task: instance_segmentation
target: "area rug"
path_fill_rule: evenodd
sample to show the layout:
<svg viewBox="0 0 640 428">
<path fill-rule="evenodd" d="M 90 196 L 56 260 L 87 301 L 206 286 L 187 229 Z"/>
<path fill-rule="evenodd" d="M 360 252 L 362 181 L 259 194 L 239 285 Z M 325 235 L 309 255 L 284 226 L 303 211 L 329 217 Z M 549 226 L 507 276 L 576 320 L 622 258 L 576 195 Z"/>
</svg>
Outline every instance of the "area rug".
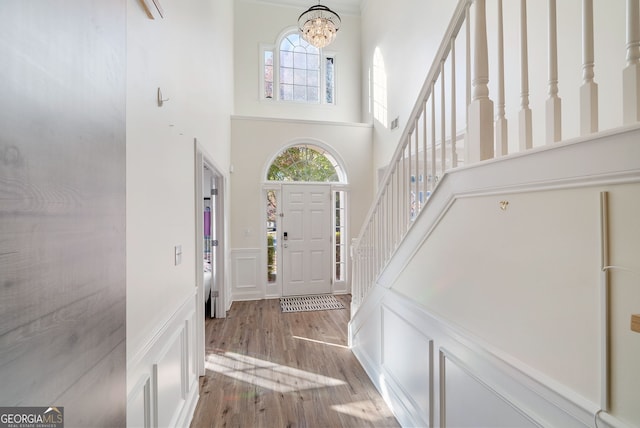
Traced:
<svg viewBox="0 0 640 428">
<path fill-rule="evenodd" d="M 344 305 L 333 295 L 315 295 L 311 296 L 306 296 L 284 297 L 280 298 L 280 303 L 282 312 L 296 312 L 344 309 Z"/>
</svg>

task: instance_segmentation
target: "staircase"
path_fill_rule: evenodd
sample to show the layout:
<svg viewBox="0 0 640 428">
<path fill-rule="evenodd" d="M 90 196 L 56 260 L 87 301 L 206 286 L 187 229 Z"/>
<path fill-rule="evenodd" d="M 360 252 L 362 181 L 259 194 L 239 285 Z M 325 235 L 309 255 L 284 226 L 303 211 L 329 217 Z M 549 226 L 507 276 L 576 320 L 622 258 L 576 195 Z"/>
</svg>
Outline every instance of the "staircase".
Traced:
<svg viewBox="0 0 640 428">
<path fill-rule="evenodd" d="M 638 1 L 627 0 L 624 22 L 594 20 L 594 9 L 605 7 L 607 2 L 581 1 L 577 28 L 558 20 L 556 1 L 548 0 L 543 22 L 532 22 L 526 8 L 541 6 L 536 2 L 507 2 L 478 0 L 459 2 L 363 228 L 353 245 L 351 347 L 403 426 L 640 426 L 640 411 L 636 404 L 640 372 L 634 362 L 640 354 L 640 344 L 629 328 L 629 317 L 640 309 L 639 271 L 640 237 L 636 219 L 640 211 L 640 140 L 639 71 L 640 23 Z M 617 76 L 622 88 L 618 101 L 622 118 L 601 120 L 612 112 L 601 111 L 595 72 L 618 63 L 610 58 L 596 67 L 594 59 L 594 35 L 603 34 L 611 24 L 627 27 L 625 67 L 603 71 L 602 76 Z M 580 34 L 578 82 L 559 81 L 568 72 L 558 67 L 558 23 L 563 33 Z M 544 103 L 531 103 L 541 95 L 529 93 L 530 64 L 548 73 Z M 544 28 L 547 47 L 545 67 L 528 55 L 529 37 Z M 505 47 L 504 17 L 519 22 L 518 52 Z M 515 61 L 520 66 L 515 98 L 504 69 Z M 575 100 L 561 98 L 559 88 L 575 87 Z M 563 136 L 562 125 L 575 122 L 576 135 Z M 520 104 L 509 110 L 507 100 L 516 98 Z M 600 129 L 600 123 L 614 123 L 606 129 Z M 567 1 L 557 7 L 565 12 Z"/>
</svg>

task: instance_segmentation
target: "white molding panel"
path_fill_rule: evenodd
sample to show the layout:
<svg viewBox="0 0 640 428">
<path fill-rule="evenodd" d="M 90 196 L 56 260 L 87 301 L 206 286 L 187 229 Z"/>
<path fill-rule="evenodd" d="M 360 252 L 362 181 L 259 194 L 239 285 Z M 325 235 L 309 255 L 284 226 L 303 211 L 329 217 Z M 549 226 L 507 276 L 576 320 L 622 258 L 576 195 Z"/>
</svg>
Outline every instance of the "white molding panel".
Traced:
<svg viewBox="0 0 640 428">
<path fill-rule="evenodd" d="M 265 286 L 266 279 L 261 276 L 263 262 L 267 258 L 262 256 L 262 251 L 259 249 L 233 249 L 231 252 L 232 286 L 232 301 L 255 300 L 264 298 L 266 293 Z"/>
<path fill-rule="evenodd" d="M 128 363 L 129 384 L 135 384 L 129 388 L 127 402 L 127 426 L 131 428 L 172 427 L 188 427 L 190 423 L 199 395 L 196 359 L 195 322 L 196 318 L 195 303 L 195 286 L 194 294 L 189 296 L 158 331 Z"/>
<path fill-rule="evenodd" d="M 411 425 L 429 427 L 433 426 L 432 415 L 434 382 L 433 381 L 433 341 L 427 336 L 407 322 L 401 315 L 383 304 L 381 311 L 381 330 L 382 334 L 381 353 L 381 369 L 389 386 L 397 398 L 401 401 L 400 405 L 408 411 L 413 417 Z M 401 348 L 402 352 L 398 352 Z"/>
<path fill-rule="evenodd" d="M 624 423 L 607 414 L 599 413 L 599 404 L 587 400 L 569 389 L 520 362 L 500 353 L 478 338 L 454 325 L 445 321 L 392 289 L 376 285 L 368 299 L 365 299 L 349 325 L 352 350 L 403 426 L 479 426 L 558 427 L 595 427 L 594 421 L 598 418 L 598 427 L 625 427 Z"/>
<path fill-rule="evenodd" d="M 440 389 L 441 393 L 440 412 L 441 426 L 461 427 L 466 426 L 489 426 L 497 428 L 523 427 L 541 427 L 545 426 L 529 418 L 526 413 L 502 396 L 493 388 L 479 379 L 474 373 L 472 369 L 464 364 L 446 350 L 441 348 L 439 361 L 441 365 Z M 467 411 L 459 411 L 464 408 Z"/>
</svg>

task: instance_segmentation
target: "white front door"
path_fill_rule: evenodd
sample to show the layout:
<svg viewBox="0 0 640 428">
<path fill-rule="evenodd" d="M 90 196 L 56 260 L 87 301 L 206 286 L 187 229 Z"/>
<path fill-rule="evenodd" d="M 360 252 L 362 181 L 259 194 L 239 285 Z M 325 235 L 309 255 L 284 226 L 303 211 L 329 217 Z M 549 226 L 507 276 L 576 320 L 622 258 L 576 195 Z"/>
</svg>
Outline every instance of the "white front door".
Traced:
<svg viewBox="0 0 640 428">
<path fill-rule="evenodd" d="M 283 213 L 280 239 L 282 243 L 281 249 L 283 256 L 283 296 L 331 293 L 332 272 L 331 265 L 332 261 L 331 252 L 332 247 L 331 220 L 331 190 L 329 185 L 287 185 L 282 186 Z"/>
</svg>

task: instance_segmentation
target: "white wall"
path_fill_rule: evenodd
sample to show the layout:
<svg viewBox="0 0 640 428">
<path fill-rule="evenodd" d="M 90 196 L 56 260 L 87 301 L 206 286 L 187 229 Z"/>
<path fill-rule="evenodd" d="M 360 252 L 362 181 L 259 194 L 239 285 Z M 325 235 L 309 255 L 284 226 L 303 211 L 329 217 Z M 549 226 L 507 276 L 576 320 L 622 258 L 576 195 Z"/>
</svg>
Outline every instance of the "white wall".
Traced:
<svg viewBox="0 0 640 428">
<path fill-rule="evenodd" d="M 260 99 L 260 44 L 275 44 L 278 37 L 285 29 L 296 28 L 298 16 L 305 10 L 287 6 L 267 5 L 244 0 L 234 1 L 235 9 L 234 46 L 235 86 L 235 113 L 239 115 L 296 119 L 337 121 L 344 122 L 359 122 L 361 118 L 360 93 L 360 17 L 341 13 L 342 25 L 334 42 L 324 50 L 335 53 L 336 81 L 336 105 L 312 105 L 293 102 L 278 102 Z"/>
<path fill-rule="evenodd" d="M 400 0 L 391 2 L 383 0 L 367 0 L 362 11 L 362 70 L 361 81 L 362 89 L 363 121 L 374 123 L 374 165 L 376 169 L 384 166 L 389 162 L 415 103 L 441 41 L 457 2 L 453 0 Z M 380 50 L 386 67 L 388 96 L 388 120 L 399 118 L 399 128 L 393 130 L 373 119 L 370 109 L 370 72 L 372 65 L 374 51 L 377 46 Z"/>
<path fill-rule="evenodd" d="M 262 195 L 262 184 L 265 180 L 265 173 L 270 162 L 282 149 L 295 142 L 320 142 L 331 148 L 344 162 L 344 166 L 349 182 L 349 202 L 348 209 L 350 214 L 349 233 L 353 238 L 358 234 L 363 220 L 368 211 L 372 196 L 370 185 L 371 169 L 371 127 L 363 124 L 331 123 L 303 121 L 275 120 L 234 116 L 232 120 L 232 157 L 233 171 L 231 185 L 231 215 L 230 236 L 233 248 L 249 250 L 253 253 L 263 247 L 265 239 L 262 231 L 265 220 L 265 208 Z M 263 257 L 257 259 L 266 261 L 266 252 Z"/>
<path fill-rule="evenodd" d="M 128 381 L 129 399 L 139 392 L 133 388 L 153 370 L 149 362 L 167 357 L 166 364 L 170 365 L 194 328 L 192 315 L 195 308 L 196 256 L 194 138 L 204 147 L 221 173 L 227 175 L 230 157 L 230 116 L 233 106 L 232 38 L 233 28 L 233 2 L 229 0 L 212 2 L 204 0 L 163 0 L 164 18 L 155 13 L 155 20 L 148 17 L 141 2 L 130 0 L 128 4 L 127 167 L 127 356 L 129 364 Z M 182 263 L 174 265 L 174 248 L 182 245 Z M 167 100 L 162 107 L 157 106 L 156 94 L 159 86 Z M 177 408 L 181 403 L 172 400 L 172 405 Z"/>
<path fill-rule="evenodd" d="M 485 420 L 487 410 L 495 411 L 494 420 L 510 420 L 497 403 L 506 401 L 522 415 L 544 426 L 593 426 L 594 415 L 603 407 L 603 332 L 607 332 L 610 345 L 610 406 L 598 421 L 598 426 L 640 426 L 637 391 L 640 374 L 634 358 L 640 351 L 639 335 L 630 330 L 630 316 L 637 312 L 640 292 L 637 286 L 640 243 L 635 219 L 640 210 L 638 127 L 602 134 L 595 139 L 549 146 L 518 155 L 459 169 L 446 176 L 413 226 L 352 321 L 354 349 L 376 383 L 392 390 L 389 401 L 402 404 L 398 414 L 409 419 L 421 417 L 410 398 L 426 394 L 446 407 L 447 425 L 454 420 Z M 402 337 L 422 336 L 422 351 L 433 368 L 435 380 L 424 375 L 418 381 L 403 375 L 402 364 L 409 364 L 384 355 L 387 345 L 396 350 L 395 338 L 388 339 L 387 329 Z M 603 329 L 604 284 L 601 261 L 601 192 L 608 192 L 609 266 L 609 328 Z M 465 406 L 463 397 L 450 398 L 475 382 L 484 385 L 487 398 L 478 396 L 476 406 Z M 434 405 L 431 412 L 442 425 L 443 406 Z M 448 382 L 461 380 L 459 368 L 468 376 L 457 387 Z M 412 344 L 404 353 L 420 354 Z M 509 203 L 501 210 L 501 201 Z"/>
</svg>

